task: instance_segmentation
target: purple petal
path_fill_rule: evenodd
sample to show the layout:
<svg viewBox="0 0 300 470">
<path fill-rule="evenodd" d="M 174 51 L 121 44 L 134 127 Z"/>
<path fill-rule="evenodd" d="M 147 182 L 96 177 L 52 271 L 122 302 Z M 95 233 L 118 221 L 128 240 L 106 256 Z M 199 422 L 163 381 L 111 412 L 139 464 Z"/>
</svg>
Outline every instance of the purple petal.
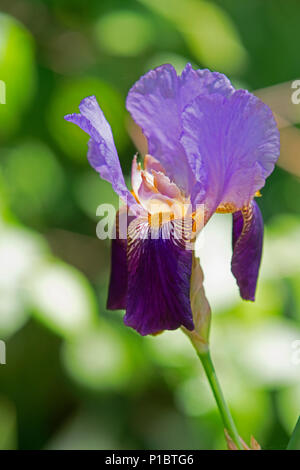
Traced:
<svg viewBox="0 0 300 470">
<path fill-rule="evenodd" d="M 169 231 L 171 226 L 174 222 L 164 224 L 151 239 L 151 230 L 147 222 L 139 223 L 136 219 L 128 229 L 134 235 L 128 245 L 128 290 L 126 314 L 124 318 L 125 324 L 133 328 L 142 335 L 154 334 L 160 331 L 177 329 L 182 325 L 190 330 L 194 328 L 190 303 L 190 282 L 192 263 L 192 251 L 186 249 L 181 245 L 179 240 L 175 240 L 172 233 L 169 238 L 164 238 Z"/>
<path fill-rule="evenodd" d="M 182 115 L 184 132 L 181 139 L 196 180 L 201 183 L 202 193 L 194 195 L 194 201 L 205 203 L 209 213 L 213 213 L 220 204 L 232 204 L 237 210 L 249 204 L 256 191 L 260 189 L 264 184 L 266 177 L 272 172 L 280 151 L 279 134 L 274 118 L 270 109 L 256 97 L 246 91 L 239 90 L 226 97 L 217 94 L 204 97 L 198 97 L 185 110 Z"/>
<path fill-rule="evenodd" d="M 135 219 L 135 216 L 129 214 L 127 207 L 123 206 L 116 214 L 115 229 L 115 238 L 112 239 L 111 250 L 111 269 L 107 305 L 107 309 L 111 310 L 126 309 L 127 299 L 128 270 L 127 255 L 127 238 L 128 226 L 131 221 Z"/>
<path fill-rule="evenodd" d="M 208 96 L 212 94 L 218 94 L 224 96 L 230 96 L 235 90 L 230 81 L 225 75 L 217 72 L 212 72 L 207 69 L 202 69 L 194 70 L 190 64 L 188 63 L 179 78 L 180 82 L 180 86 L 181 108 L 182 110 L 198 96 L 202 96 L 203 95 Z"/>
<path fill-rule="evenodd" d="M 84 131 L 90 135 L 88 154 L 88 159 L 91 165 L 100 175 L 104 179 L 111 183 L 114 190 L 120 197 L 130 205 L 135 204 L 135 201 L 131 193 L 127 189 L 122 172 L 111 129 L 104 115 L 97 102 L 95 96 L 84 98 L 79 106 L 80 114 L 72 114 L 65 116 L 65 119 L 79 126 Z"/>
<path fill-rule="evenodd" d="M 126 252 L 127 248 L 127 241 L 117 238 L 112 240 L 111 251 L 111 270 L 107 303 L 107 309 L 112 310 L 126 309 L 127 289 L 128 276 L 127 273 L 127 256 Z"/>
<path fill-rule="evenodd" d="M 251 205 L 247 208 L 233 214 L 233 232 L 232 236 L 233 250 L 233 254 L 231 264 L 231 270 L 237 281 L 240 291 L 241 297 L 246 300 L 255 300 L 255 294 L 258 275 L 261 260 L 263 239 L 263 219 L 259 208 L 256 202 L 252 201 Z"/>
<path fill-rule="evenodd" d="M 144 134 L 148 140 L 148 152 L 159 160 L 166 170 L 168 175 L 186 194 L 190 194 L 194 181 L 194 177 L 187 160 L 185 151 L 180 142 L 180 136 L 182 131 L 181 114 L 186 105 L 190 103 L 196 96 L 216 93 L 226 96 L 232 93 L 233 89 L 228 79 L 223 75 L 205 70 L 193 70 L 189 63 L 179 77 L 174 69 L 171 65 L 167 64 L 150 71 L 145 75 L 133 86 L 128 95 L 126 105 L 136 123 L 141 126 Z"/>
<path fill-rule="evenodd" d="M 126 240 L 113 239 L 111 249 L 111 271 L 107 304 L 107 309 L 111 310 L 126 309 L 127 287 L 127 269 Z"/>
</svg>

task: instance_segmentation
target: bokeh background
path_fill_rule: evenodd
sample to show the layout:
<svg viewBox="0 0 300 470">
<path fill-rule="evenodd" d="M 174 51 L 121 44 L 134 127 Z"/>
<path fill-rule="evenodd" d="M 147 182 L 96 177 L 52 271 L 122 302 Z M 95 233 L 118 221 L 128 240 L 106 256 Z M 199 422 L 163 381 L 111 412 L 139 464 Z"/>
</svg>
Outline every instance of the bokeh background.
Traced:
<svg viewBox="0 0 300 470">
<path fill-rule="evenodd" d="M 127 90 L 148 68 L 171 62 L 179 72 L 187 61 L 200 68 L 206 67 L 226 73 L 236 86 L 254 91 L 272 107 L 282 129 L 282 147 L 280 164 L 269 179 L 259 201 L 266 224 L 264 255 L 256 303 L 240 301 L 230 269 L 231 217 L 216 215 L 203 232 L 198 247 L 204 269 L 206 291 L 213 308 L 212 351 L 224 390 L 241 435 L 248 442 L 251 434 L 266 448 L 284 448 L 300 411 L 300 230 L 299 137 L 300 105 L 292 105 L 290 81 L 299 78 L 299 32 L 300 4 L 297 0 L 270 2 L 258 0 L 245 1 L 149 0 L 0 0 L 0 79 L 6 83 L 6 104 L 0 104 L 0 339 L 6 342 L 6 365 L 0 365 L 0 449 L 224 449 L 222 425 L 201 367 L 191 346 L 180 331 L 144 338 L 124 326 L 121 312 L 109 312 L 105 309 L 110 259 L 110 242 L 96 239 L 96 207 L 103 202 L 118 203 L 110 187 L 89 167 L 86 159 L 87 139 L 83 132 L 63 120 L 64 113 L 75 112 L 82 97 L 95 94 L 112 126 L 123 169 L 128 175 L 135 148 L 129 135 L 138 140 L 124 106 Z"/>
</svg>

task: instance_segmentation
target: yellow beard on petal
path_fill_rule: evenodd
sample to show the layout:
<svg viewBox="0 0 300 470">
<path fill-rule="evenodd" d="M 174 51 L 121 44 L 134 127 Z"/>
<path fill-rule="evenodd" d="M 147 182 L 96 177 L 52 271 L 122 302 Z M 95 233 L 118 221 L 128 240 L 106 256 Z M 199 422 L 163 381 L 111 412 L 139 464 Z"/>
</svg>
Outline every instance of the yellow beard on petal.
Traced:
<svg viewBox="0 0 300 470">
<path fill-rule="evenodd" d="M 220 205 L 219 205 L 217 209 L 216 208 L 216 213 L 220 213 L 222 214 L 229 213 L 233 213 L 239 210 L 233 203 L 225 203 Z"/>
<path fill-rule="evenodd" d="M 227 202 L 229 203 L 220 204 L 216 210 L 216 213 L 224 214 L 229 213 L 233 213 L 237 211 L 243 210 L 244 207 L 249 207 L 247 206 L 242 207 L 238 208 L 234 203 Z M 262 197 L 262 195 L 260 191 L 256 191 L 253 197 Z"/>
</svg>

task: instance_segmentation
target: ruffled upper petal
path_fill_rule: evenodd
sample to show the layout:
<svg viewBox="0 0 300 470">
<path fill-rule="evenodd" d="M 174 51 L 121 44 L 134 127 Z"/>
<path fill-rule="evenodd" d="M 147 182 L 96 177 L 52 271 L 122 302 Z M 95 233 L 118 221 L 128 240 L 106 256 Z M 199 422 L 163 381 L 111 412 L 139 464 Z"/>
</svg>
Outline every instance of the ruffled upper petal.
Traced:
<svg viewBox="0 0 300 470">
<path fill-rule="evenodd" d="M 203 95 L 208 96 L 212 94 L 218 94 L 222 96 L 230 96 L 235 90 L 230 81 L 225 75 L 218 72 L 212 72 L 207 69 L 200 69 L 194 70 L 189 62 L 182 72 L 181 76 L 179 77 L 181 102 L 181 111 L 198 96 L 202 96 Z"/>
<path fill-rule="evenodd" d="M 244 90 L 238 90 L 228 96 L 222 96 L 218 94 L 197 97 L 192 103 L 186 107 L 182 115 L 183 127 L 184 131 L 181 137 L 181 142 L 185 149 L 189 162 L 199 186 L 199 192 L 194 191 L 193 202 L 204 203 L 206 208 L 210 215 L 215 211 L 220 204 L 229 205 L 233 208 L 239 209 L 249 204 L 255 193 L 264 185 L 266 177 L 272 172 L 280 151 L 279 133 L 271 110 L 255 96 Z"/>
<path fill-rule="evenodd" d="M 237 281 L 240 291 L 241 297 L 246 300 L 255 300 L 255 294 L 258 275 L 261 260 L 263 239 L 263 219 L 259 208 L 256 202 L 252 200 L 252 203 L 246 208 L 233 214 L 233 229 L 232 234 L 233 254 L 231 264 L 231 269 Z"/>
<path fill-rule="evenodd" d="M 126 104 L 128 109 L 136 123 L 140 125 L 148 141 L 148 149 L 150 154 L 160 160 L 168 175 L 188 196 L 191 192 L 195 180 L 186 156 L 185 151 L 180 142 L 180 137 L 182 130 L 181 114 L 186 105 L 192 101 L 195 97 L 203 94 L 207 95 L 214 93 L 226 96 L 232 93 L 233 89 L 229 81 L 224 75 L 204 70 L 193 70 L 189 63 L 179 77 L 172 65 L 167 64 L 150 71 L 137 82 L 129 92 Z"/>
<path fill-rule="evenodd" d="M 79 106 L 80 114 L 75 113 L 65 116 L 65 119 L 79 126 L 84 131 L 90 135 L 88 155 L 88 159 L 91 165 L 100 175 L 104 179 L 111 183 L 114 190 L 118 195 L 130 205 L 135 204 L 135 200 L 126 186 L 120 164 L 111 129 L 102 111 L 97 102 L 95 95 L 82 100 Z"/>
</svg>

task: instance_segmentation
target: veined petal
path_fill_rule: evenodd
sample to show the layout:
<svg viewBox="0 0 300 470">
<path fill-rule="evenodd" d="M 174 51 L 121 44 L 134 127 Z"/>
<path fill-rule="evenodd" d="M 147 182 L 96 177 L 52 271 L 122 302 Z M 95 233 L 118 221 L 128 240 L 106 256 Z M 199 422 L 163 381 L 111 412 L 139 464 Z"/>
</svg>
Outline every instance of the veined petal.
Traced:
<svg viewBox="0 0 300 470">
<path fill-rule="evenodd" d="M 255 300 L 255 294 L 258 275 L 261 260 L 263 239 L 263 219 L 259 208 L 256 202 L 252 200 L 252 203 L 246 208 L 233 214 L 233 230 L 232 234 L 233 254 L 231 264 L 231 270 L 237 281 L 240 291 L 241 297 L 246 300 Z"/>
<path fill-rule="evenodd" d="M 280 151 L 279 133 L 271 110 L 255 96 L 246 91 L 239 90 L 226 97 L 216 94 L 209 96 L 197 97 L 184 111 L 182 117 L 184 130 L 181 139 L 191 167 L 197 181 L 201 182 L 202 193 L 193 195 L 193 202 L 205 203 L 207 210 L 212 214 L 220 204 L 227 205 L 240 209 L 249 204 L 255 193 L 264 185 L 266 177 L 272 172 Z"/>
<path fill-rule="evenodd" d="M 189 63 L 179 77 L 172 65 L 167 64 L 150 71 L 145 75 L 133 86 L 128 95 L 126 105 L 134 120 L 142 129 L 148 140 L 148 151 L 161 162 L 168 175 L 187 195 L 191 194 L 191 189 L 195 182 L 194 177 L 186 157 L 185 151 L 180 142 L 180 136 L 182 131 L 181 114 L 183 110 L 196 96 L 214 93 L 226 96 L 232 93 L 233 89 L 228 79 L 223 75 L 205 70 L 193 70 Z"/>
<path fill-rule="evenodd" d="M 111 251 L 111 270 L 107 303 L 107 309 L 113 310 L 126 309 L 127 287 L 127 257 L 126 252 L 127 240 L 121 240 L 117 238 L 112 240 Z"/>
<path fill-rule="evenodd" d="M 202 69 L 194 70 L 191 65 L 188 63 L 179 78 L 180 82 L 181 98 L 181 108 L 182 110 L 198 96 L 208 96 L 212 94 L 217 94 L 223 96 L 230 96 L 235 90 L 230 81 L 225 75 L 217 72 L 212 72 L 207 69 Z"/>
<path fill-rule="evenodd" d="M 133 217 L 129 217 L 127 207 L 123 206 L 118 212 L 116 216 L 115 227 L 115 236 L 112 240 L 111 249 L 111 269 L 109 285 L 109 289 L 107 303 L 107 309 L 113 310 L 120 309 L 126 309 L 127 297 L 128 272 L 127 265 L 127 233 L 129 221 L 133 220 Z"/>
<path fill-rule="evenodd" d="M 163 330 L 174 330 L 182 325 L 191 331 L 194 327 L 190 302 L 190 282 L 192 263 L 192 251 L 186 249 L 179 239 L 175 239 L 173 232 L 175 221 L 164 224 L 155 230 L 148 225 L 147 221 L 135 219 L 129 226 L 129 238 L 127 255 L 128 263 L 128 289 L 126 314 L 124 318 L 125 324 L 133 328 L 142 335 L 154 334 Z"/>
<path fill-rule="evenodd" d="M 113 137 L 111 129 L 102 111 L 97 102 L 95 96 L 90 96 L 81 101 L 79 106 L 80 114 L 75 113 L 65 116 L 65 119 L 77 125 L 91 137 L 88 146 L 88 160 L 91 165 L 100 175 L 104 179 L 111 183 L 114 190 L 120 197 L 130 205 L 135 204 L 135 199 L 128 190 L 125 183 Z"/>
</svg>

